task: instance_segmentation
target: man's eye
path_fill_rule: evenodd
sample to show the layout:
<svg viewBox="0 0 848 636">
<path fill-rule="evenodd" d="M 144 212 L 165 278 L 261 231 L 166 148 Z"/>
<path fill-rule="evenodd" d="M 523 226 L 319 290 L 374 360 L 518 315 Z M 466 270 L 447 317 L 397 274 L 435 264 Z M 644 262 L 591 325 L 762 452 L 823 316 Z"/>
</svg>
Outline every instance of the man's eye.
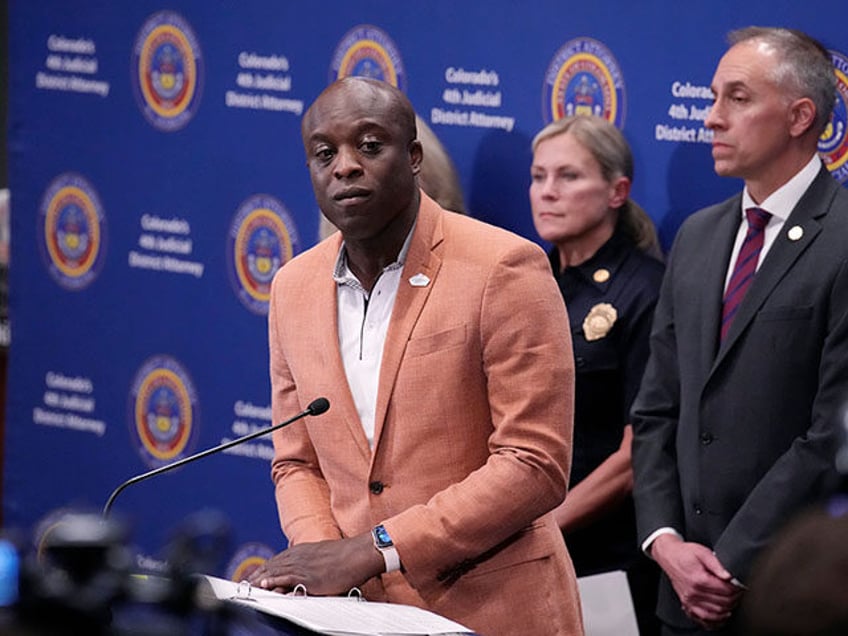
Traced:
<svg viewBox="0 0 848 636">
<path fill-rule="evenodd" d="M 377 153 L 381 149 L 382 145 L 379 141 L 366 141 L 361 144 L 361 148 L 366 152 L 372 154 Z"/>
<path fill-rule="evenodd" d="M 333 154 L 332 150 L 328 148 L 320 148 L 315 152 L 315 156 L 322 161 L 326 161 L 332 158 Z"/>
</svg>

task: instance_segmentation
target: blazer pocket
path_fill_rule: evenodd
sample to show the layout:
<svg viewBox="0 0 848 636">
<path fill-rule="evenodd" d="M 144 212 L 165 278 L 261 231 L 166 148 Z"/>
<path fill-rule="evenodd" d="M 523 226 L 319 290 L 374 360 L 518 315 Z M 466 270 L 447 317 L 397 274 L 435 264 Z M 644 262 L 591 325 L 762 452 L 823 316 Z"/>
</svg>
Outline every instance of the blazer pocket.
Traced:
<svg viewBox="0 0 848 636">
<path fill-rule="evenodd" d="M 464 562 L 438 577 L 441 580 L 457 580 L 462 577 L 476 577 L 482 575 L 486 575 L 505 568 L 551 556 L 556 551 L 551 543 L 552 534 L 543 521 L 537 520 L 502 543 L 476 559 Z M 554 536 L 554 540 L 561 540 L 561 536 Z"/>
<path fill-rule="evenodd" d="M 419 337 L 413 337 L 409 342 L 406 349 L 406 355 L 410 357 L 423 356 L 432 353 L 463 345 L 466 341 L 467 330 L 465 325 L 460 325 L 437 333 Z"/>
<path fill-rule="evenodd" d="M 761 321 L 798 320 L 806 320 L 813 316 L 813 306 L 786 306 L 761 310 L 757 315 L 756 320 Z"/>
</svg>

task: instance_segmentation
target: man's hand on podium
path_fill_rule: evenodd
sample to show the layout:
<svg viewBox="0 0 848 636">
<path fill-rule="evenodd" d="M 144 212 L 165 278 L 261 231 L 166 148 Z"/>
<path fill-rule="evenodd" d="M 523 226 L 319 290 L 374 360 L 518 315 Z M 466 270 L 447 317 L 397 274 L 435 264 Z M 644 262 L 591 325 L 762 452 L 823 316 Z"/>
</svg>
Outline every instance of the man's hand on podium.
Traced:
<svg viewBox="0 0 848 636">
<path fill-rule="evenodd" d="M 352 588 L 385 571 L 384 558 L 374 547 L 370 532 L 350 538 L 295 545 L 274 556 L 254 571 L 249 578 L 251 585 L 283 593 L 292 592 L 297 585 L 303 585 L 309 595 L 323 596 L 345 594 Z"/>
</svg>

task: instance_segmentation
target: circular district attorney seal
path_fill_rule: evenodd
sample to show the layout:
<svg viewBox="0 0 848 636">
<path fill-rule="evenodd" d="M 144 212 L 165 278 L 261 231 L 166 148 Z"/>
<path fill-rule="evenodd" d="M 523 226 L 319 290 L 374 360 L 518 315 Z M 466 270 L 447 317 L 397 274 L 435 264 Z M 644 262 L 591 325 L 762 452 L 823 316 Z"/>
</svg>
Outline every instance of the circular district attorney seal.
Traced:
<svg viewBox="0 0 848 636">
<path fill-rule="evenodd" d="M 169 132 L 183 128 L 195 114 L 199 105 L 203 80 L 203 56 L 197 39 L 189 23 L 180 15 L 171 11 L 160 11 L 148 18 L 140 29 L 133 46 L 131 75 L 132 83 L 137 102 L 148 122 L 158 130 Z"/>
<path fill-rule="evenodd" d="M 230 277 L 235 293 L 244 306 L 256 314 L 267 315 L 270 298 L 271 283 L 277 270 L 297 254 L 300 248 L 298 234 L 294 221 L 282 203 L 274 197 L 266 194 L 258 194 L 248 198 L 239 207 L 232 221 L 228 237 L 228 258 L 230 266 Z"/>
<path fill-rule="evenodd" d="M 346 33 L 332 55 L 329 82 L 349 76 L 368 77 L 386 82 L 405 92 L 406 76 L 402 59 L 397 46 L 387 33 L 377 27 L 365 24 L 354 27 Z"/>
<path fill-rule="evenodd" d="M 625 86 L 620 66 L 610 50 L 600 41 L 586 37 L 569 40 L 556 52 L 547 69 L 544 78 L 542 102 L 543 117 L 547 124 L 571 115 L 593 115 L 603 117 L 622 130 L 625 116 Z"/>
<path fill-rule="evenodd" d="M 842 184 L 848 183 L 848 57 L 838 52 L 830 50 L 837 82 L 836 98 L 831 118 L 825 130 L 820 137 L 818 145 L 819 154 L 834 177 Z"/>
<path fill-rule="evenodd" d="M 45 191 L 38 214 L 38 227 L 39 243 L 44 261 L 51 276 L 60 286 L 69 291 L 78 291 L 90 285 L 98 275 L 105 259 L 105 245 L 107 233 L 107 226 L 101 202 L 93 186 L 81 174 L 65 173 L 55 178 Z"/>
<path fill-rule="evenodd" d="M 138 371 L 132 384 L 129 399 L 130 430 L 143 460 L 153 469 L 180 459 L 189 454 L 195 440 L 199 413 L 197 397 L 192 381 L 184 367 L 173 357 L 165 355 L 156 355 L 147 360 Z"/>
</svg>

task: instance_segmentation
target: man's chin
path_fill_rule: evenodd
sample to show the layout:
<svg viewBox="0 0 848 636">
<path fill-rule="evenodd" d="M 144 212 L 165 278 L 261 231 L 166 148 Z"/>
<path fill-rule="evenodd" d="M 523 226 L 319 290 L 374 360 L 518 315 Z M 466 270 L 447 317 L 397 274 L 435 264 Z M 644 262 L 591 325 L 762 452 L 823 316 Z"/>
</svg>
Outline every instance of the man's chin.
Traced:
<svg viewBox="0 0 848 636">
<path fill-rule="evenodd" d="M 729 162 L 721 160 L 714 160 L 714 169 L 715 173 L 719 176 L 726 177 L 732 177 L 736 176 L 733 166 Z"/>
</svg>

